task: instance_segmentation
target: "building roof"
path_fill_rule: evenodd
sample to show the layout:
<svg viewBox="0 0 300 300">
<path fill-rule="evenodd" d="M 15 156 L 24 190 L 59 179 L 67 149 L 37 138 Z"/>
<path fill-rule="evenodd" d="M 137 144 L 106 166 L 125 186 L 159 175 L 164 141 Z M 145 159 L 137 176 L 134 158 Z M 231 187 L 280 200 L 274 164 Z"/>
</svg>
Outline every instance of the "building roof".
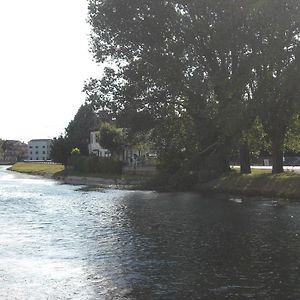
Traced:
<svg viewBox="0 0 300 300">
<path fill-rule="evenodd" d="M 46 141 L 53 141 L 50 139 L 33 139 L 28 142 L 33 142 Z"/>
</svg>

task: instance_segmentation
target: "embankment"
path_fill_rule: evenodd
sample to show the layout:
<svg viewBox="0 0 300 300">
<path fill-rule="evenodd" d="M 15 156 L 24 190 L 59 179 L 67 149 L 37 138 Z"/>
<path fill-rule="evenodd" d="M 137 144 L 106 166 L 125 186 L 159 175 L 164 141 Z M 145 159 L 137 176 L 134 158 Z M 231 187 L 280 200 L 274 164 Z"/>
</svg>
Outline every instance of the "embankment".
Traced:
<svg viewBox="0 0 300 300">
<path fill-rule="evenodd" d="M 224 193 L 233 195 L 248 196 L 256 196 L 282 198 L 300 200 L 300 174 L 293 172 L 287 172 L 280 174 L 271 174 L 270 172 L 262 171 L 255 171 L 251 174 L 240 174 L 234 171 L 232 173 L 228 174 L 204 184 L 199 184 L 196 188 L 197 191 L 204 192 Z"/>
<path fill-rule="evenodd" d="M 44 163 L 36 163 L 18 162 L 13 165 L 13 166 L 9 168 L 9 170 L 21 173 L 24 173 L 34 175 L 44 176 L 49 178 L 60 172 L 64 171 L 64 166 L 60 164 Z"/>
<path fill-rule="evenodd" d="M 235 171 L 225 175 L 206 183 L 199 184 L 194 187 L 194 191 L 209 193 L 214 193 L 244 196 L 256 196 L 282 198 L 300 200 L 300 174 L 293 172 L 287 172 L 280 174 L 271 174 L 270 171 L 260 170 L 253 170 L 252 174 L 243 175 Z M 56 179 L 67 184 L 92 186 L 109 187 L 124 189 L 147 189 L 144 178 L 140 177 L 109 176 L 106 174 L 83 174 L 79 174 L 72 172 L 64 171 L 63 165 L 51 164 L 25 163 L 17 163 L 10 168 L 13 171 L 35 175 L 38 175 Z M 155 186 L 151 186 L 150 189 L 155 189 Z"/>
<path fill-rule="evenodd" d="M 110 175 L 112 176 L 101 176 L 101 174 L 82 174 L 70 171 L 65 170 L 63 165 L 57 164 L 31 163 L 24 163 L 18 162 L 8 169 L 16 172 L 23 173 L 41 176 L 58 180 L 63 183 L 68 184 L 77 185 L 96 186 L 117 188 L 124 189 L 130 189 L 140 187 L 142 183 L 142 179 Z"/>
</svg>

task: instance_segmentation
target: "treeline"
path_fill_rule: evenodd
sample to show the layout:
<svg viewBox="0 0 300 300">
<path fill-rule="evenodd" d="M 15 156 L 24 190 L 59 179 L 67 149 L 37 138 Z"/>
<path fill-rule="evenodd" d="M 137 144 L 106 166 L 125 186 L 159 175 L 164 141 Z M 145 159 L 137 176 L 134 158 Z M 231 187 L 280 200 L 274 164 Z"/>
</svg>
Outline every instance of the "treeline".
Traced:
<svg viewBox="0 0 300 300">
<path fill-rule="evenodd" d="M 122 131 L 111 122 L 109 115 L 103 112 L 100 116 L 95 112 L 90 104 L 86 103 L 81 105 L 74 117 L 69 123 L 65 130 L 64 134 L 54 138 L 51 145 L 50 158 L 57 163 L 61 163 L 66 166 L 72 166 L 74 171 L 82 173 L 120 174 L 122 170 L 122 162 L 117 159 L 121 152 L 124 142 Z M 89 153 L 88 145 L 90 142 L 90 133 L 93 131 L 99 131 L 100 135 L 97 140 L 101 145 L 110 151 L 112 157 L 98 157 Z"/>
<path fill-rule="evenodd" d="M 187 178 L 187 182 L 208 179 L 229 170 L 229 162 L 234 153 L 240 152 L 241 172 L 250 172 L 250 150 L 257 142 L 252 132 L 258 131 L 262 140 L 270 145 L 273 165 L 273 174 L 283 172 L 283 151 L 286 138 L 299 114 L 300 52 L 300 2 L 296 0 L 228 0 L 224 1 L 216 0 L 136 0 L 126 1 L 120 0 L 108 1 L 89 1 L 89 21 L 92 27 L 92 50 L 97 61 L 112 63 L 113 68 L 107 68 L 102 79 L 92 79 L 86 82 L 84 90 L 87 94 L 87 100 L 95 110 L 104 109 L 110 112 L 122 127 L 130 128 L 132 134 L 151 133 L 151 138 L 155 143 L 160 162 L 161 173 L 169 175 L 169 180 L 176 182 L 182 178 Z"/>
<path fill-rule="evenodd" d="M 74 148 L 78 148 L 81 155 L 88 156 L 88 147 L 90 136 L 90 132 L 94 130 L 99 124 L 99 119 L 98 117 L 90 105 L 86 104 L 81 105 L 74 117 L 69 123 L 65 130 L 64 134 L 62 134 L 58 137 L 54 138 L 52 143 L 51 148 L 50 156 L 53 161 L 61 163 L 67 165 L 71 163 L 71 153 Z"/>
</svg>

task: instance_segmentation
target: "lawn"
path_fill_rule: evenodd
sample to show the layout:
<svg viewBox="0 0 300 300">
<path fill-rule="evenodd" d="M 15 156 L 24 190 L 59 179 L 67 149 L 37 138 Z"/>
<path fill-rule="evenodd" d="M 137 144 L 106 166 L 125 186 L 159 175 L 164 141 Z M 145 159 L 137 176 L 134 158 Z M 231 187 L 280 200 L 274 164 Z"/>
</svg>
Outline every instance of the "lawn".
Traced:
<svg viewBox="0 0 300 300">
<path fill-rule="evenodd" d="M 300 174 L 288 171 L 281 174 L 272 174 L 270 170 L 260 170 L 254 169 L 251 174 L 240 174 L 235 170 L 228 174 L 204 184 L 200 185 L 199 190 L 214 191 L 235 194 L 254 196 L 279 197 L 290 198 L 296 198 L 300 200 Z"/>
<path fill-rule="evenodd" d="M 34 175 L 38 175 L 63 176 L 61 177 L 67 176 L 90 177 L 110 179 L 136 180 L 144 178 L 142 176 L 134 175 L 109 174 L 97 173 L 86 173 L 78 172 L 70 170 L 65 170 L 64 166 L 60 164 L 32 163 L 28 163 L 18 162 L 11 167 L 10 170 L 22 173 L 32 174 Z"/>
<path fill-rule="evenodd" d="M 64 170 L 64 166 L 60 164 L 44 163 L 30 163 L 18 162 L 11 167 L 10 170 L 22 173 L 32 174 L 45 175 L 53 175 Z"/>
</svg>

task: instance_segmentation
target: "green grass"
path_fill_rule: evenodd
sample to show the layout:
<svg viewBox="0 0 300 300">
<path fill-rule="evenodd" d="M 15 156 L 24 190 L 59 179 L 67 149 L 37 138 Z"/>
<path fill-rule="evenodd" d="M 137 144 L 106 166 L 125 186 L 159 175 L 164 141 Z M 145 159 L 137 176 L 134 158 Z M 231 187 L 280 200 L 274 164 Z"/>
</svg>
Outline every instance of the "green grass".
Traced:
<svg viewBox="0 0 300 300">
<path fill-rule="evenodd" d="M 288 198 L 295 198 L 300 199 L 300 174 L 292 172 L 287 172 L 280 174 L 273 174 L 268 170 L 260 170 L 254 169 L 251 174 L 240 174 L 235 170 L 230 173 L 219 178 L 199 186 L 198 189 L 204 191 L 212 191 L 251 196 L 281 197 Z"/>
<path fill-rule="evenodd" d="M 39 175 L 54 175 L 64 170 L 64 166 L 60 164 L 54 164 L 34 163 L 26 163 L 18 162 L 11 167 L 10 170 L 22 173 L 32 174 Z"/>
<path fill-rule="evenodd" d="M 270 170 L 265 170 L 253 169 L 251 174 L 239 174 L 238 170 L 234 170 L 230 173 L 197 187 L 198 191 L 217 192 L 240 195 L 251 196 L 282 197 L 287 198 L 300 199 L 300 174 L 293 172 L 287 172 L 280 174 L 272 174 Z M 135 180 L 144 179 L 140 176 L 130 175 L 89 174 L 85 174 L 68 170 L 64 170 L 64 166 L 59 164 L 27 163 L 19 163 L 14 164 L 11 168 L 12 171 L 23 173 L 39 175 L 60 176 L 70 176 L 91 177 L 115 179 Z"/>
<path fill-rule="evenodd" d="M 64 170 L 54 175 L 59 176 L 68 176 L 87 177 L 101 178 L 108 179 L 113 179 L 132 180 L 138 180 L 142 179 L 147 176 L 134 175 L 128 174 L 117 174 L 97 173 L 84 173 L 72 170 Z"/>
<path fill-rule="evenodd" d="M 54 164 L 32 163 L 25 163 L 19 162 L 15 164 L 9 170 L 14 171 L 21 173 L 36 175 L 47 175 L 56 177 L 59 176 L 71 176 L 86 177 L 90 177 L 110 179 L 136 180 L 144 179 L 142 176 L 136 175 L 119 175 L 113 174 L 91 173 L 83 173 L 70 170 L 65 170 L 64 166 L 60 164 Z"/>
</svg>

